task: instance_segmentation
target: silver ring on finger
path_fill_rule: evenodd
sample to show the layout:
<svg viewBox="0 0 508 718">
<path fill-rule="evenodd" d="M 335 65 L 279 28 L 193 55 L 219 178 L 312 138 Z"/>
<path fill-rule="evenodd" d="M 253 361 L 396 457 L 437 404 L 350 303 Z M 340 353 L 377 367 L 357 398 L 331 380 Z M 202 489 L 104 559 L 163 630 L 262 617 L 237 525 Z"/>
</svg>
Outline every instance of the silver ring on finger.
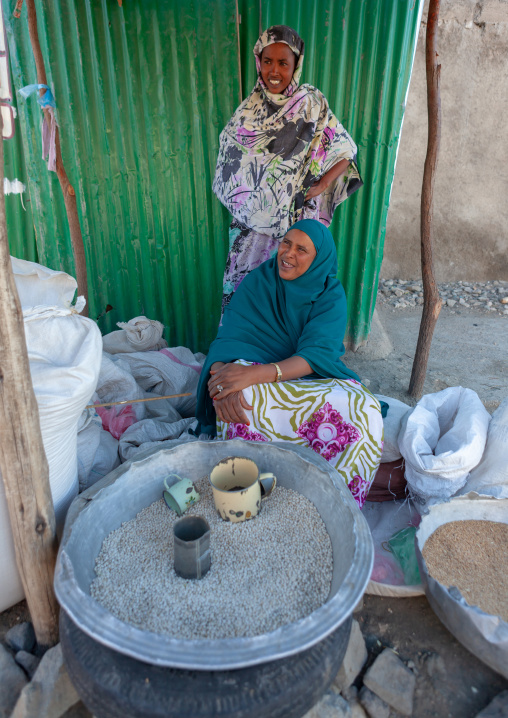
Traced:
<svg viewBox="0 0 508 718">
<path fill-rule="evenodd" d="M 219 393 L 221 393 L 223 390 L 223 386 L 220 384 L 218 384 L 217 387 Z"/>
</svg>

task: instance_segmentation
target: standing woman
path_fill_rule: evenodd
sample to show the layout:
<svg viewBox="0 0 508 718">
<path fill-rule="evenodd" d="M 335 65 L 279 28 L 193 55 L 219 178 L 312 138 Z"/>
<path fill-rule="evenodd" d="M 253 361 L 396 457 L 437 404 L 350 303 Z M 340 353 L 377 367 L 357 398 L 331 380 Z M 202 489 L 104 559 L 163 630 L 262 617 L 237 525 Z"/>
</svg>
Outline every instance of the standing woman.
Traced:
<svg viewBox="0 0 508 718">
<path fill-rule="evenodd" d="M 328 226 L 332 219 L 335 208 L 363 185 L 356 162 L 356 145 L 331 111 L 324 95 L 316 88 L 308 84 L 299 85 L 304 55 L 304 43 L 295 31 L 285 25 L 271 26 L 262 34 L 254 48 L 258 79 L 252 92 L 238 108 L 220 136 L 220 147 L 213 187 L 213 191 L 233 216 L 229 234 L 229 250 L 224 277 L 222 311 L 228 304 L 234 292 L 247 274 L 276 253 L 281 239 L 292 225 L 300 219 L 313 218 Z"/>
</svg>

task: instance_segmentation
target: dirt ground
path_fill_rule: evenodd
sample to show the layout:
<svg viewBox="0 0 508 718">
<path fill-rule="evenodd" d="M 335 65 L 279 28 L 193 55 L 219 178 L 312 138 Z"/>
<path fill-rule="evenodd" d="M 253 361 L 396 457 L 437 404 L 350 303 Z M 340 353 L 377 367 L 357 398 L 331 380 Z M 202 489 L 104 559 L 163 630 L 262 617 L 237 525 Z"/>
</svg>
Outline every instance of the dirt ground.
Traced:
<svg viewBox="0 0 508 718">
<path fill-rule="evenodd" d="M 435 615 L 424 597 L 400 599 L 383 598 L 365 595 L 362 609 L 354 616 L 359 622 L 369 650 L 369 664 L 386 645 L 394 648 L 416 673 L 417 681 L 413 718 L 474 718 L 498 693 L 508 688 L 508 681 L 492 671 L 456 641 Z M 490 317 L 470 309 L 452 313 L 444 308 L 435 331 L 424 392 L 429 393 L 457 384 L 477 391 L 489 411 L 493 411 L 508 394 L 508 317 Z M 370 382 L 370 390 L 411 403 L 407 392 L 420 321 L 420 310 L 379 307 L 379 317 L 394 349 L 384 358 L 373 359 L 368 351 L 346 354 L 345 362 Z M 0 614 L 0 642 L 8 629 L 17 622 L 29 620 L 27 604 L 23 602 Z M 67 712 L 66 718 L 88 718 L 89 714 L 81 703 Z"/>
<path fill-rule="evenodd" d="M 477 310 L 467 309 L 452 310 L 443 306 L 434 334 L 424 389 L 424 394 L 436 392 L 451 386 L 462 386 L 475 390 L 488 410 L 492 412 L 508 394 L 508 315 L 493 317 Z M 389 306 L 378 305 L 378 315 L 394 350 L 384 358 L 374 358 L 377 346 L 370 346 L 370 337 L 366 348 L 355 353 L 346 352 L 345 363 L 356 371 L 362 379 L 370 380 L 369 390 L 396 398 L 409 404 L 415 403 L 407 394 L 420 323 L 421 309 L 393 309 Z M 373 342 L 382 343 L 376 335 Z"/>
</svg>

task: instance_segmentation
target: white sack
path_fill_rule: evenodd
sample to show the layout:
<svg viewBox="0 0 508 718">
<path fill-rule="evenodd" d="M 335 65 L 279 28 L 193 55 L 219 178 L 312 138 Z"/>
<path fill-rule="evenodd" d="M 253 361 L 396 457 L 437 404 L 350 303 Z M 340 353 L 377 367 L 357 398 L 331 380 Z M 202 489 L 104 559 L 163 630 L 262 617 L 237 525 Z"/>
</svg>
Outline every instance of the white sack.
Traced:
<svg viewBox="0 0 508 718">
<path fill-rule="evenodd" d="M 75 279 L 63 271 L 56 271 L 35 263 L 11 257 L 11 264 L 22 309 L 41 305 L 50 306 L 56 306 L 62 308 L 70 308 L 76 291 L 77 284 Z"/>
<path fill-rule="evenodd" d="M 389 405 L 387 416 L 383 418 L 384 438 L 384 442 L 381 463 L 386 463 L 401 459 L 401 454 L 399 449 L 398 440 L 402 422 L 408 413 L 412 411 L 412 407 L 396 399 L 376 394 L 375 396 L 380 402 L 383 401 Z"/>
<path fill-rule="evenodd" d="M 470 474 L 465 485 L 458 493 L 462 495 L 474 491 L 479 494 L 492 496 L 498 498 L 508 498 L 508 398 L 506 398 L 494 413 L 491 419 L 487 435 L 486 447 L 481 461 Z"/>
<path fill-rule="evenodd" d="M 4 487 L 3 480 L 0 473 L 0 575 L 1 579 L 0 584 L 0 613 L 24 599 L 24 591 L 20 576 L 17 567 L 15 556 L 15 551 Z"/>
<path fill-rule="evenodd" d="M 103 350 L 111 354 L 138 352 L 151 350 L 155 351 L 167 347 L 167 343 L 162 337 L 164 326 L 161 322 L 148 319 L 144 316 L 140 316 L 132 319 L 127 323 L 121 322 L 116 323 L 122 330 L 109 333 L 103 337 Z"/>
<path fill-rule="evenodd" d="M 88 409 L 83 412 L 78 426 L 77 447 L 78 470 L 79 492 L 84 491 L 110 472 L 120 464 L 118 452 L 118 440 L 102 428 L 102 420 L 93 409 Z"/>
<path fill-rule="evenodd" d="M 57 525 L 63 524 L 67 508 L 78 492 L 77 457 L 77 429 L 78 421 L 94 390 L 98 377 L 102 345 L 100 331 L 93 321 L 64 309 L 53 307 L 37 307 L 24 313 L 26 338 L 33 386 L 38 405 L 43 443 L 49 466 L 51 488 L 55 510 Z"/>
<path fill-rule="evenodd" d="M 461 387 L 451 387 L 439 392 L 424 396 L 410 414 L 404 419 L 398 442 L 401 453 L 406 462 L 405 473 L 412 498 L 420 509 L 449 498 L 465 484 L 469 474 L 480 462 L 485 446 L 490 417 L 476 393 L 472 390 Z"/>
<path fill-rule="evenodd" d="M 155 352 L 141 352 L 122 355 L 121 361 L 128 365 L 133 376 L 141 388 L 148 392 L 162 396 L 191 392 L 191 396 L 170 400 L 171 404 L 182 417 L 195 417 L 196 403 L 196 391 L 205 355 L 195 355 L 188 349 L 184 347 L 174 347 Z M 120 360 L 115 359 L 115 363 Z"/>
<path fill-rule="evenodd" d="M 79 419 L 95 388 L 99 371 L 102 346 L 100 331 L 93 321 L 78 314 L 78 308 L 85 306 L 82 297 L 75 308 L 69 306 L 78 285 L 74 278 L 62 272 L 56 272 L 34 263 L 12 258 L 12 267 L 23 311 L 25 335 L 33 389 L 38 406 L 42 440 L 49 467 L 49 481 L 55 512 L 57 528 L 61 529 L 69 505 L 78 492 L 77 451 L 77 427 Z M 5 565 L 9 565 L 11 574 L 17 572 L 14 553 L 4 535 L 1 546 L 3 569 L 0 591 L 0 611 L 12 605 L 8 596 L 16 582 L 3 580 L 9 573 Z M 5 508 L 0 511 L 1 531 L 6 534 Z"/>
</svg>

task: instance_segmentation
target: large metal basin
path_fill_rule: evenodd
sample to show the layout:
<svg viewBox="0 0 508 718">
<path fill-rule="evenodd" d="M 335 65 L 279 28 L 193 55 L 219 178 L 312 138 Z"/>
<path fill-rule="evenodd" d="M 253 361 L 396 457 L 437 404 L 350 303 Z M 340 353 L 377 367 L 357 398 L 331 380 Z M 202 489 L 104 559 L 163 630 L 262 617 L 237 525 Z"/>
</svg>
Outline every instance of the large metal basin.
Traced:
<svg viewBox="0 0 508 718">
<path fill-rule="evenodd" d="M 131 657 L 154 665 L 213 671 L 236 669 L 268 662 L 298 653 L 322 640 L 343 623 L 359 601 L 369 580 L 373 562 L 373 549 L 369 528 L 350 493 L 338 474 L 324 459 L 311 450 L 283 442 L 261 443 L 233 440 L 186 443 L 169 450 L 154 451 L 121 466 L 74 500 L 68 513 L 55 571 L 55 591 L 60 604 L 78 627 L 98 642 Z M 185 640 L 141 630 L 119 620 L 90 596 L 90 586 L 95 576 L 95 560 L 107 535 L 160 497 L 163 477 L 172 472 L 197 480 L 207 474 L 217 461 L 233 454 L 253 458 L 262 472 L 274 471 L 279 485 L 298 491 L 315 503 L 331 537 L 334 564 L 331 592 L 326 603 L 307 617 L 269 633 L 254 637 L 216 640 Z"/>
<path fill-rule="evenodd" d="M 495 671 L 508 678 L 508 624 L 499 617 L 486 613 L 478 607 L 469 605 L 457 588 L 444 586 L 431 576 L 422 553 L 427 540 L 438 527 L 451 521 L 472 520 L 493 521 L 508 524 L 508 499 L 499 499 L 471 492 L 431 507 L 429 513 L 423 517 L 416 535 L 416 553 L 424 589 L 431 607 L 448 630 L 471 652 Z"/>
</svg>

